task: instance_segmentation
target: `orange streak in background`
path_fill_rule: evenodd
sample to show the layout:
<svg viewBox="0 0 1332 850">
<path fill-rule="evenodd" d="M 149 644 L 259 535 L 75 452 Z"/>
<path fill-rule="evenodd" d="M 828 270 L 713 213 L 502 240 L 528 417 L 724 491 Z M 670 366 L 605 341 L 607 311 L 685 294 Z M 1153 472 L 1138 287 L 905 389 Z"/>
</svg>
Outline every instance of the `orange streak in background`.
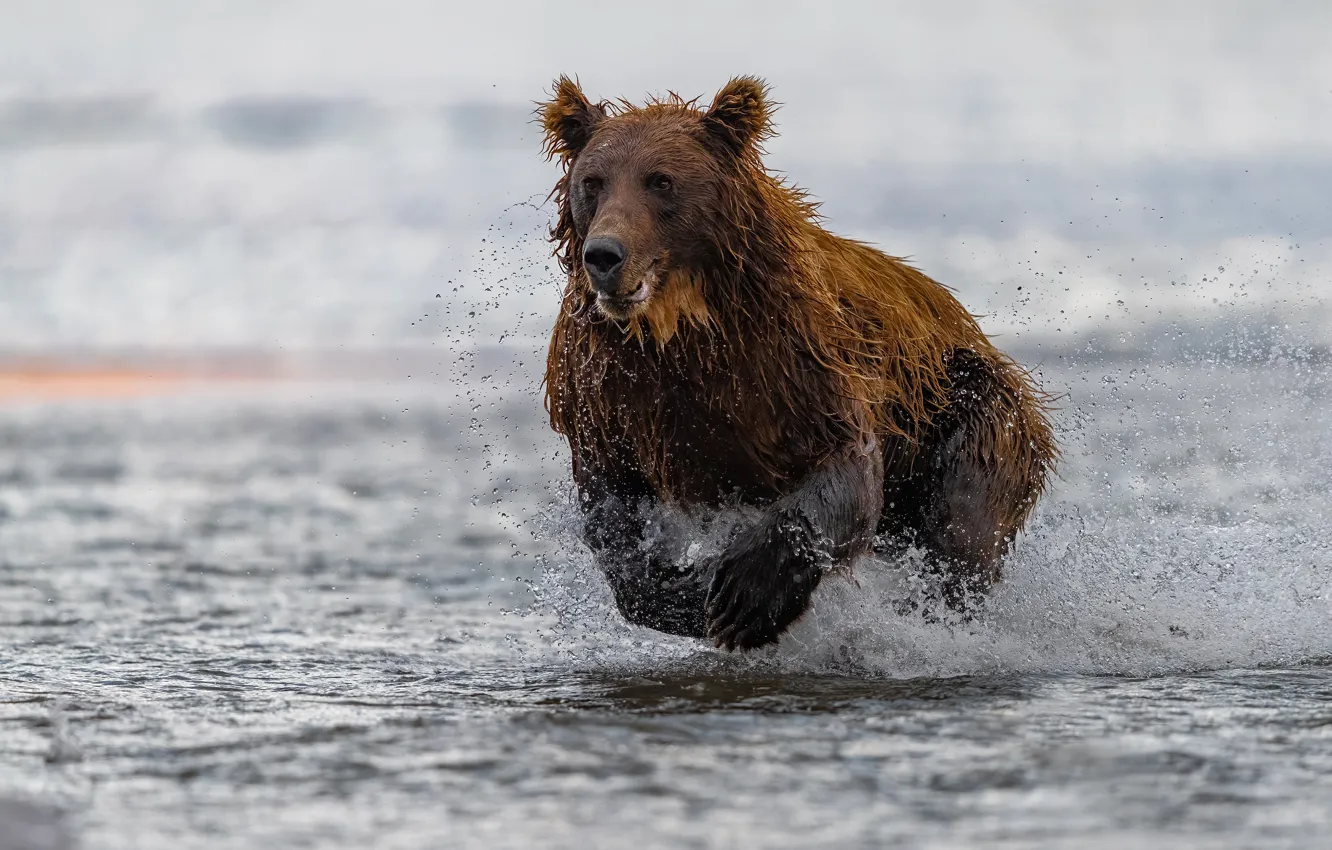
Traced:
<svg viewBox="0 0 1332 850">
<path fill-rule="evenodd" d="M 329 350 L 201 352 L 83 352 L 34 355 L 0 351 L 0 404 L 26 402 L 170 395 L 212 388 L 270 385 L 285 381 L 389 381 L 418 376 L 450 374 L 450 366 L 456 359 L 456 352 L 382 349 L 376 350 L 339 349 Z"/>
<path fill-rule="evenodd" d="M 18 402 L 105 398 L 124 398 L 151 395 L 170 395 L 187 389 L 228 384 L 263 382 L 279 376 L 269 364 L 218 361 L 190 362 L 166 357 L 175 362 L 134 364 L 78 359 L 72 361 L 16 358 L 7 363 L 0 359 L 0 404 Z"/>
<path fill-rule="evenodd" d="M 107 397 L 122 397 L 172 391 L 190 377 L 185 375 L 114 370 L 90 370 L 78 372 L 58 372 L 40 371 L 0 372 L 0 402 L 32 400 Z"/>
</svg>

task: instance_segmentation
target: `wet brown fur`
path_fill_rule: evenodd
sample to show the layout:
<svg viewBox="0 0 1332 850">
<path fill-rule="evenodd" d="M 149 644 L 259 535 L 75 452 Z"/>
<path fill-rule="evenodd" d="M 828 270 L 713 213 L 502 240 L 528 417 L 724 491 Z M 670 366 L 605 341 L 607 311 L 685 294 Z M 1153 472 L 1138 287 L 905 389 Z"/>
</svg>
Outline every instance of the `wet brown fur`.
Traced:
<svg viewBox="0 0 1332 850">
<path fill-rule="evenodd" d="M 673 95 L 637 107 L 626 102 L 590 104 L 572 81 L 562 77 L 541 114 L 548 156 L 558 159 L 563 171 L 551 195 L 559 214 L 551 235 L 568 280 L 549 350 L 545 386 L 551 425 L 571 443 L 576 482 L 591 487 L 595 476 L 614 478 L 611 489 L 690 506 L 741 502 L 761 504 L 784 495 L 842 446 L 875 442 L 883 452 L 886 502 L 880 529 L 895 530 L 893 487 L 921 478 L 925 452 L 941 440 L 938 430 L 949 417 L 966 419 L 965 462 L 1002 483 L 986 494 L 996 553 L 1005 549 L 1043 491 L 1056 456 L 1045 399 L 1026 371 L 992 346 L 971 315 L 946 288 L 896 257 L 824 230 L 814 202 L 764 168 L 762 143 L 772 135 L 767 86 L 755 78 L 732 79 L 707 109 Z M 707 154 L 688 164 L 716 188 L 695 230 L 707 262 L 675 268 L 670 256 L 643 310 L 621 322 L 600 315 L 581 265 L 583 241 L 573 213 L 571 177 L 580 154 L 604 140 L 650 154 L 653 146 Z M 960 358 L 984 376 L 984 397 L 959 410 L 952 367 Z"/>
</svg>

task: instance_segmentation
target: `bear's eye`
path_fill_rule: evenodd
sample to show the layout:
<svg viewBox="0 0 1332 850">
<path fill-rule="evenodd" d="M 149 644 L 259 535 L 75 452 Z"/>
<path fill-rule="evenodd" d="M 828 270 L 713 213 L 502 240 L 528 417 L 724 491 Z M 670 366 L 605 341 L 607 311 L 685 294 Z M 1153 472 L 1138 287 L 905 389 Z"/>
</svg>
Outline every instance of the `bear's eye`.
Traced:
<svg viewBox="0 0 1332 850">
<path fill-rule="evenodd" d="M 660 173 L 649 175 L 646 181 L 647 187 L 652 191 L 662 193 L 670 192 L 673 187 L 673 180 L 668 176 Z"/>
<path fill-rule="evenodd" d="M 584 178 L 581 182 L 582 188 L 585 193 L 589 195 L 595 195 L 601 191 L 603 184 L 602 178 L 590 176 Z"/>
</svg>

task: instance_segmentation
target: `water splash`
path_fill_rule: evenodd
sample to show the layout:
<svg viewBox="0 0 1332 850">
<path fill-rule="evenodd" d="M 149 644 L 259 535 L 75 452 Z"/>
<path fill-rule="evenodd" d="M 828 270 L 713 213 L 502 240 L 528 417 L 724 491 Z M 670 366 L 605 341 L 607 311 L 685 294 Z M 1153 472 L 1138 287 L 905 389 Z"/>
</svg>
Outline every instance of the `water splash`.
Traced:
<svg viewBox="0 0 1332 850">
<path fill-rule="evenodd" d="M 572 508 L 555 518 L 564 556 L 549 563 L 538 585 L 536 611 L 553 616 L 548 652 L 563 653 L 585 663 L 615 666 L 683 662 L 795 673 L 838 673 L 899 678 L 1006 673 L 1057 673 L 1145 675 L 1235 667 L 1289 666 L 1332 655 L 1327 615 L 1332 598 L 1332 534 L 1323 529 L 1286 527 L 1255 522 L 1223 527 L 1086 515 L 1070 506 L 1055 506 L 1039 514 L 1007 562 L 1005 580 L 992 591 L 980 615 L 970 622 L 902 609 L 923 593 L 918 552 L 891 558 L 865 557 L 848 570 L 825 577 L 809 610 L 776 647 L 725 659 L 702 642 L 665 636 L 623 623 L 597 567 L 575 537 Z M 679 549 L 701 558 L 715 553 L 742 516 L 710 517 L 706 529 L 675 513 L 658 529 Z"/>
</svg>

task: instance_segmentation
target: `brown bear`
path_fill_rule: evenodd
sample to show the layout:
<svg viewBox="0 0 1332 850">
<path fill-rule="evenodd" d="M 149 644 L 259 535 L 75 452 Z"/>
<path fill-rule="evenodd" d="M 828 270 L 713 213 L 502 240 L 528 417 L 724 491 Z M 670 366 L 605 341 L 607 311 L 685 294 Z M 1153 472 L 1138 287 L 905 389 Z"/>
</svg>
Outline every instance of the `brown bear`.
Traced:
<svg viewBox="0 0 1332 850">
<path fill-rule="evenodd" d="M 540 111 L 546 153 L 563 167 L 551 196 L 559 211 L 550 235 L 568 279 L 549 349 L 544 391 L 552 426 L 569 442 L 586 540 L 604 570 L 625 619 L 663 632 L 708 638 L 729 650 L 772 644 L 805 611 L 822 575 L 870 550 L 876 540 L 918 545 L 940 577 L 941 600 L 961 612 L 1000 576 L 1000 562 L 1046 485 L 1057 453 L 1043 395 L 1025 370 L 997 350 L 949 290 L 897 258 L 824 230 L 812 201 L 764 168 L 762 143 L 773 135 L 767 85 L 752 76 L 732 79 L 705 108 L 674 95 L 644 104 L 591 102 L 574 82 L 563 76 Z M 732 505 L 759 506 L 762 518 L 738 533 L 713 562 L 684 567 L 644 542 L 645 511 L 662 502 L 690 511 Z"/>
</svg>

